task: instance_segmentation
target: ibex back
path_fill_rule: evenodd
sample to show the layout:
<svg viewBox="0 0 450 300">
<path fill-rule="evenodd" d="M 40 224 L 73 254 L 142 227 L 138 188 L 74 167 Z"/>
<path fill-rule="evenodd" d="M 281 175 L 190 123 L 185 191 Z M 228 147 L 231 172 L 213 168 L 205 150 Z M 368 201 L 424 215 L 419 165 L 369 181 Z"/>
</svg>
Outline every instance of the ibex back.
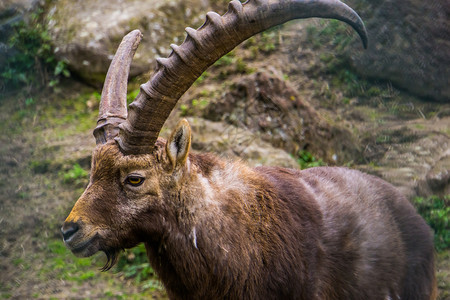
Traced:
<svg viewBox="0 0 450 300">
<path fill-rule="evenodd" d="M 207 67 L 247 38 L 268 28 L 295 18 L 319 17 L 339 19 L 351 25 L 359 34 L 365 46 L 367 41 L 365 28 L 360 18 L 351 8 L 336 0 L 249 1 L 243 4 L 234 0 L 224 16 L 208 12 L 205 24 L 197 30 L 186 28 L 188 35 L 182 46 L 172 45 L 173 53 L 167 58 L 159 60 L 153 77 L 141 87 L 141 92 L 126 111 L 126 84 L 131 61 L 141 37 L 140 31 L 133 31 L 124 38 L 112 62 L 103 89 L 98 124 L 94 132 L 97 142 L 93 155 L 90 183 L 61 228 L 65 243 L 76 255 L 89 256 L 101 250 L 109 257 L 104 269 L 112 268 L 121 250 L 144 242 L 151 263 L 172 299 L 435 299 L 434 254 L 430 229 L 407 200 L 391 185 L 375 177 L 344 168 L 321 167 L 301 171 L 270 167 L 251 168 L 240 162 L 222 160 L 210 154 L 194 154 L 190 152 L 191 130 L 186 120 L 181 120 L 167 141 L 158 137 L 161 128 L 178 100 Z"/>
</svg>

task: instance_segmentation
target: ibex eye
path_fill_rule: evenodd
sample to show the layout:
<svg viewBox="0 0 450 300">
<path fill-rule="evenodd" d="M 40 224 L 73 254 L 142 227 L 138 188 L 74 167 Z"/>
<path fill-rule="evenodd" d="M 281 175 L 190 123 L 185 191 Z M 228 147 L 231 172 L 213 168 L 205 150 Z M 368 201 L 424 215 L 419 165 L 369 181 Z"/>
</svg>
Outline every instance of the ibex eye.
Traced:
<svg viewBox="0 0 450 300">
<path fill-rule="evenodd" d="M 139 186 L 144 182 L 144 178 L 139 176 L 128 176 L 125 181 L 125 183 L 135 187 Z"/>
</svg>

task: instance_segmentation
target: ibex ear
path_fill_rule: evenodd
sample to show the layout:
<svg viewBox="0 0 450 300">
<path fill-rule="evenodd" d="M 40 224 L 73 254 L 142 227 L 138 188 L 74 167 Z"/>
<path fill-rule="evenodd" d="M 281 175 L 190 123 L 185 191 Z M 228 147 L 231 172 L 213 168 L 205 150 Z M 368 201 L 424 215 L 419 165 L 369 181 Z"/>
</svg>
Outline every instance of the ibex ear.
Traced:
<svg viewBox="0 0 450 300">
<path fill-rule="evenodd" d="M 181 166 L 185 164 L 187 159 L 191 143 L 191 129 L 189 124 L 186 119 L 182 119 L 178 124 L 168 140 L 166 146 L 166 152 L 169 159 L 171 163 L 173 168 Z"/>
</svg>

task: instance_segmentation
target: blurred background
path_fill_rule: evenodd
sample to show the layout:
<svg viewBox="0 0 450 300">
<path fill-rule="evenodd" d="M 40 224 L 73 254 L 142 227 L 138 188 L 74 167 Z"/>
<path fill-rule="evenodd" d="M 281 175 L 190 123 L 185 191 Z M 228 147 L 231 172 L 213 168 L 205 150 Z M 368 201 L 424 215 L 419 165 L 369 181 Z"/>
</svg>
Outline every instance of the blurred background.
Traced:
<svg viewBox="0 0 450 300">
<path fill-rule="evenodd" d="M 438 282 L 441 299 L 450 299 L 450 81 L 450 3 L 446 0 L 349 0 L 345 2 L 356 10 L 365 22 L 369 36 L 369 48 L 364 51 L 356 34 L 345 24 L 335 21 L 315 19 L 292 21 L 251 38 L 218 61 L 202 75 L 182 98 L 162 130 L 164 138 L 181 117 L 187 117 L 193 129 L 193 150 L 213 152 L 223 157 L 243 159 L 252 165 L 275 165 L 294 168 L 305 168 L 323 165 L 340 165 L 362 170 L 380 177 L 397 186 L 413 203 L 434 231 L 438 263 Z M 105 261 L 103 254 L 84 259 L 76 258 L 65 248 L 58 230 L 88 182 L 91 152 L 95 146 L 92 131 L 95 127 L 102 84 L 110 62 L 122 37 L 133 29 L 140 29 L 144 36 L 131 69 L 128 100 L 132 101 L 138 92 L 139 84 L 147 81 L 158 57 L 166 57 L 170 52 L 170 43 L 181 44 L 185 36 L 184 27 L 200 27 L 207 11 L 226 12 L 228 0 L 2 0 L 0 4 L 0 155 L 0 299 L 121 299 L 166 298 L 165 292 L 145 257 L 145 249 L 141 246 L 125 251 L 116 267 L 107 272 L 99 272 Z"/>
</svg>

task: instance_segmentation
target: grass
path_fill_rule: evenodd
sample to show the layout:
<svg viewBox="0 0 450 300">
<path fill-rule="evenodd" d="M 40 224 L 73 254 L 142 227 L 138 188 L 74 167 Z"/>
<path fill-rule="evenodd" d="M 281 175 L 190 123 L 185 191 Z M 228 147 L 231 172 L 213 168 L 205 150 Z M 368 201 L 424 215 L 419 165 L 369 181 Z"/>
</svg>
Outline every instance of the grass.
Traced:
<svg viewBox="0 0 450 300">
<path fill-rule="evenodd" d="M 135 283 L 139 285 L 145 290 L 155 291 L 156 290 L 163 291 L 163 287 L 149 263 L 146 254 L 145 245 L 141 244 L 134 248 L 125 251 L 125 252 L 120 258 L 117 265 L 117 270 L 123 274 L 126 279 L 134 278 Z"/>
<path fill-rule="evenodd" d="M 191 104 L 181 104 L 179 109 L 180 109 L 181 116 L 191 116 L 200 114 L 210 103 L 209 98 L 204 96 L 191 100 Z"/>
<path fill-rule="evenodd" d="M 104 255 L 100 254 L 90 258 L 78 258 L 71 253 L 60 239 L 47 238 L 39 242 L 40 251 L 28 257 L 18 257 L 11 260 L 14 266 L 22 270 L 24 276 L 29 272 L 34 274 L 36 280 L 41 283 L 56 281 L 61 281 L 75 293 L 84 292 L 85 287 L 102 286 L 104 290 L 96 290 L 94 294 L 96 299 L 146 299 L 154 295 L 164 296 L 164 289 L 146 260 L 144 247 L 140 246 L 126 251 L 121 257 L 117 266 L 110 271 L 106 272 L 99 271 L 105 261 Z M 15 286 L 0 286 L 0 299 L 8 299 L 14 295 L 11 291 Z M 34 290 L 31 295 L 35 298 L 49 298 L 48 290 Z M 54 299 L 61 299 L 59 295 Z M 129 285 L 134 286 L 131 290 Z"/>
<path fill-rule="evenodd" d="M 18 93 L 14 102 L 10 101 L 2 104 L 3 114 L 9 114 L 0 124 L 0 129 L 14 135 L 21 135 L 25 133 L 41 133 L 47 129 L 51 129 L 52 134 L 62 140 L 65 136 L 84 131 L 91 130 L 95 124 L 98 112 L 98 104 L 100 100 L 100 95 L 95 91 L 89 88 L 83 87 L 81 93 L 77 96 L 70 98 L 66 97 L 63 93 L 49 93 L 48 89 L 35 94 L 36 97 L 31 98 L 22 93 Z"/>
<path fill-rule="evenodd" d="M 273 53 L 279 48 L 280 44 L 280 32 L 284 26 L 283 24 L 271 28 L 267 30 L 256 36 L 251 37 L 243 43 L 244 48 L 249 49 L 251 53 L 251 58 L 256 59 L 260 54 L 267 55 Z"/>
<path fill-rule="evenodd" d="M 92 258 L 77 258 L 67 249 L 61 240 L 50 240 L 48 243 L 48 249 L 49 263 L 47 264 L 40 270 L 39 275 L 44 279 L 50 274 L 55 274 L 56 269 L 62 272 L 56 272 L 56 278 L 64 280 L 74 281 L 79 283 L 94 277 L 96 275 L 90 267 L 92 262 Z"/>
<path fill-rule="evenodd" d="M 102 291 L 96 291 L 96 298 L 103 299 L 145 299 L 152 296 L 152 292 L 158 291 L 162 295 L 164 292 L 161 285 L 158 280 L 147 277 L 141 281 L 132 283 L 138 287 L 134 292 L 125 286 L 132 276 L 116 267 L 114 271 L 106 272 L 100 272 L 100 268 L 104 262 L 103 256 L 100 255 L 88 258 L 77 258 L 67 249 L 61 240 L 50 239 L 46 241 L 47 247 L 45 250 L 46 260 L 39 270 L 37 276 L 37 280 L 46 281 L 50 279 L 63 281 L 71 287 L 72 292 L 79 292 L 87 285 L 92 285 L 103 284 L 106 288 Z M 48 298 L 44 292 L 36 291 L 31 295 L 35 298 Z M 19 265 L 25 263 L 19 259 L 15 263 Z M 130 273 L 131 267 L 124 270 Z M 0 296 L 7 298 L 7 293 Z M 143 274 L 144 267 L 139 270 Z M 58 296 L 54 299 L 60 299 Z"/>
<path fill-rule="evenodd" d="M 21 141 L 21 147 L 28 150 L 11 155 L 17 158 L 17 163 L 7 170 L 11 180 L 1 185 L 6 197 L 14 197 L 15 206 L 26 205 L 17 216 L 13 215 L 11 220 L 25 220 L 27 225 L 8 221 L 3 223 L 0 235 L 6 232 L 4 248 L 0 249 L 2 256 L 4 249 L 10 249 L 1 265 L 14 270 L 10 275 L 1 276 L 0 291 L 0 299 L 16 298 L 59 299 L 88 293 L 99 299 L 145 299 L 152 296 L 152 291 L 163 295 L 158 281 L 149 277 L 138 284 L 118 270 L 102 273 L 100 269 L 104 262 L 104 256 L 100 254 L 91 258 L 76 258 L 64 245 L 59 234 L 59 227 L 76 199 L 81 194 L 88 179 L 87 162 L 74 159 L 68 161 L 61 151 L 60 140 L 73 139 L 82 132 L 91 131 L 95 123 L 100 95 L 89 88 L 82 88 L 78 95 L 70 98 L 60 94 L 47 96 L 48 91 L 39 92 L 31 98 L 25 95 L 0 101 L 2 120 L 0 129 L 8 133 L 4 140 Z M 65 286 L 60 295 L 52 286 Z M 2 208 L 7 213 L 16 211 L 8 207 Z M 92 287 L 103 287 L 99 290 L 91 291 Z M 18 242 L 8 242 L 13 236 Z M 2 154 L 8 154 L 6 147 Z M 5 206 L 10 202 L 6 201 Z"/>
<path fill-rule="evenodd" d="M 438 299 L 444 300 L 445 299 L 450 299 L 450 271 L 449 273 L 450 267 L 450 250 L 446 249 L 438 253 L 437 258 L 438 263 L 437 274 L 437 282 L 440 293 Z"/>
<path fill-rule="evenodd" d="M 76 163 L 72 166 L 73 167 L 62 173 L 63 182 L 67 184 L 78 186 L 82 185 L 83 187 L 85 184 L 85 182 L 88 176 L 89 172 L 85 170 L 77 163 Z"/>
<path fill-rule="evenodd" d="M 250 74 L 255 72 L 255 69 L 249 67 L 245 61 L 242 57 L 237 56 L 235 50 L 228 53 L 220 58 L 213 64 L 213 68 L 217 71 L 217 75 L 213 78 L 216 80 L 223 80 L 231 75 L 236 74 Z M 200 84 L 203 81 L 202 76 L 198 80 L 197 78 L 196 84 Z"/>
<path fill-rule="evenodd" d="M 448 250 L 450 247 L 450 225 L 449 221 L 450 211 L 450 195 L 444 197 L 432 196 L 427 198 L 419 197 L 414 198 L 413 202 L 416 207 L 418 211 L 434 231 L 434 241 L 436 250 L 439 251 Z"/>
<path fill-rule="evenodd" d="M 305 169 L 313 167 L 324 166 L 327 164 L 321 160 L 323 159 L 317 158 L 312 154 L 306 150 L 302 150 L 297 153 L 297 155 L 296 159 L 298 164 L 300 165 L 301 169 Z"/>
</svg>

